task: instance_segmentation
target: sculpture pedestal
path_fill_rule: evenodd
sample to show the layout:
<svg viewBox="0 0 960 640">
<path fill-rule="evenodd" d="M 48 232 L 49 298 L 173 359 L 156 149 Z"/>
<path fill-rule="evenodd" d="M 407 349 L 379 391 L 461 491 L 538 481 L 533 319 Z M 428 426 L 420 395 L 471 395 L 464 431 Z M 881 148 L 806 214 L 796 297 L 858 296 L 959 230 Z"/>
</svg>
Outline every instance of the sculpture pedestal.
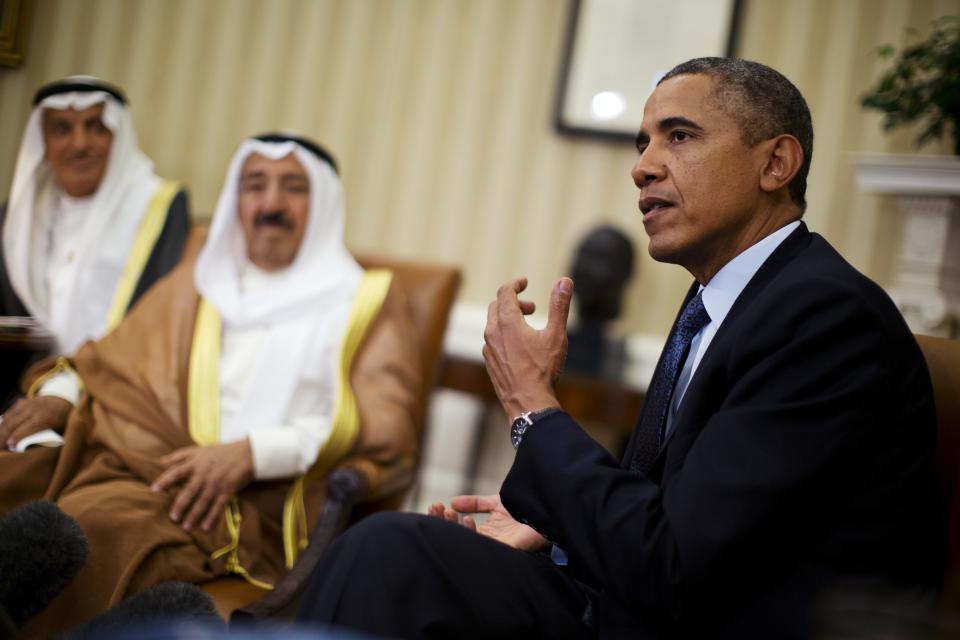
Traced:
<svg viewBox="0 0 960 640">
<path fill-rule="evenodd" d="M 914 333 L 956 338 L 960 332 L 960 157 L 880 154 L 856 154 L 853 159 L 859 187 L 862 191 L 895 195 L 901 212 L 906 218 L 897 256 L 894 280 L 886 287 Z"/>
</svg>

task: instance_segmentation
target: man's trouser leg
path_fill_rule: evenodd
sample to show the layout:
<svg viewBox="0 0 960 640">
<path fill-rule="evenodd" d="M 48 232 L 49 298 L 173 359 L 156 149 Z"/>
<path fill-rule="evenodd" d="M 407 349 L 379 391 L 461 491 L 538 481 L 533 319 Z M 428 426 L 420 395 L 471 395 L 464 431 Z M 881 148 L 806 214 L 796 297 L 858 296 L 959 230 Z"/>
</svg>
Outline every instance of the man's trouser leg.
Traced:
<svg viewBox="0 0 960 640">
<path fill-rule="evenodd" d="M 454 524 L 435 518 L 410 514 L 385 513 L 368 517 L 346 532 L 323 557 L 302 600 L 298 618 L 306 622 L 322 622 L 391 637 L 410 638 L 476 638 L 509 637 L 593 638 L 596 634 L 582 622 L 588 607 L 587 589 L 563 573 L 545 555 L 518 551 Z"/>
</svg>

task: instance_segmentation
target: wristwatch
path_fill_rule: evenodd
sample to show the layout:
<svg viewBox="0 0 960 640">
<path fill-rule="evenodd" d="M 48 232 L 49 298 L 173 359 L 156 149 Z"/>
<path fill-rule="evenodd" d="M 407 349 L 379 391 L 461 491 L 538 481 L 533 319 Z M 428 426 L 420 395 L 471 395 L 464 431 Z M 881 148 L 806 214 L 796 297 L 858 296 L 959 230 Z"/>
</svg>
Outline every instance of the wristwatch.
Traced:
<svg viewBox="0 0 960 640">
<path fill-rule="evenodd" d="M 518 448 L 524 435 L 530 426 L 545 417 L 561 411 L 559 407 L 554 406 L 535 411 L 531 411 L 523 412 L 513 420 L 511 428 L 511 442 L 514 449 Z"/>
</svg>

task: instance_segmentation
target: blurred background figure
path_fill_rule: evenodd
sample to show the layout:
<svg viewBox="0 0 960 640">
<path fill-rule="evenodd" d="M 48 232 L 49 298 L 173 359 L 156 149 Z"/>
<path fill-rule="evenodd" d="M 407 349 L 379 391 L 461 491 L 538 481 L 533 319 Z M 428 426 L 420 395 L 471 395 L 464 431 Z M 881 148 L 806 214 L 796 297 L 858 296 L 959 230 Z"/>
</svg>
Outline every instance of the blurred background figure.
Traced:
<svg viewBox="0 0 960 640">
<path fill-rule="evenodd" d="M 46 344 L 54 353 L 73 353 L 85 339 L 100 337 L 115 325 L 147 289 L 178 262 L 191 224 L 186 193 L 177 183 L 164 180 L 154 173 L 152 161 L 140 150 L 125 95 L 116 87 L 89 76 L 73 76 L 42 86 L 33 97 L 33 107 L 20 145 L 9 201 L 0 206 L 0 226 L 3 238 L 0 247 L 0 316 L 29 317 L 53 336 Z M 4 407 L 20 368 L 4 367 L 7 389 L 0 388 L 0 411 Z M 75 403 L 78 389 L 67 387 L 54 389 L 54 394 Z M 30 333 L 31 322 L 8 320 L 13 332 Z"/>
<path fill-rule="evenodd" d="M 578 245 L 570 270 L 575 283 L 574 302 L 577 313 L 576 324 L 569 331 L 569 347 L 567 358 L 567 371 L 615 379 L 621 377 L 627 358 L 624 338 L 610 335 L 610 324 L 620 316 L 625 290 L 634 272 L 635 257 L 633 243 L 626 234 L 613 226 L 601 225 L 588 232 Z"/>
</svg>

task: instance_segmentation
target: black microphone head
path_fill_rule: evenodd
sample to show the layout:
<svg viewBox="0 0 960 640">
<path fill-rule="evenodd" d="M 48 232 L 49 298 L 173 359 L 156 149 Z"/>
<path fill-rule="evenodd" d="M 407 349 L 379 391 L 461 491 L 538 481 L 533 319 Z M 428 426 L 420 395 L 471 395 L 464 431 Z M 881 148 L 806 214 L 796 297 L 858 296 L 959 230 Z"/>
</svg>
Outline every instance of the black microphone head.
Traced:
<svg viewBox="0 0 960 640">
<path fill-rule="evenodd" d="M 204 630 L 225 629 L 225 623 L 216 611 L 212 599 L 196 585 L 183 582 L 164 582 L 143 591 L 121 602 L 114 607 L 60 637 L 71 640 L 99 638 L 110 638 L 127 635 L 134 635 L 139 631 L 156 627 L 165 623 L 180 623 L 201 624 Z"/>
<path fill-rule="evenodd" d="M 77 522 L 50 501 L 35 501 L 13 510 L 0 519 L 0 603 L 12 622 L 18 627 L 46 607 L 73 579 L 86 562 L 87 556 L 86 538 Z"/>
</svg>

